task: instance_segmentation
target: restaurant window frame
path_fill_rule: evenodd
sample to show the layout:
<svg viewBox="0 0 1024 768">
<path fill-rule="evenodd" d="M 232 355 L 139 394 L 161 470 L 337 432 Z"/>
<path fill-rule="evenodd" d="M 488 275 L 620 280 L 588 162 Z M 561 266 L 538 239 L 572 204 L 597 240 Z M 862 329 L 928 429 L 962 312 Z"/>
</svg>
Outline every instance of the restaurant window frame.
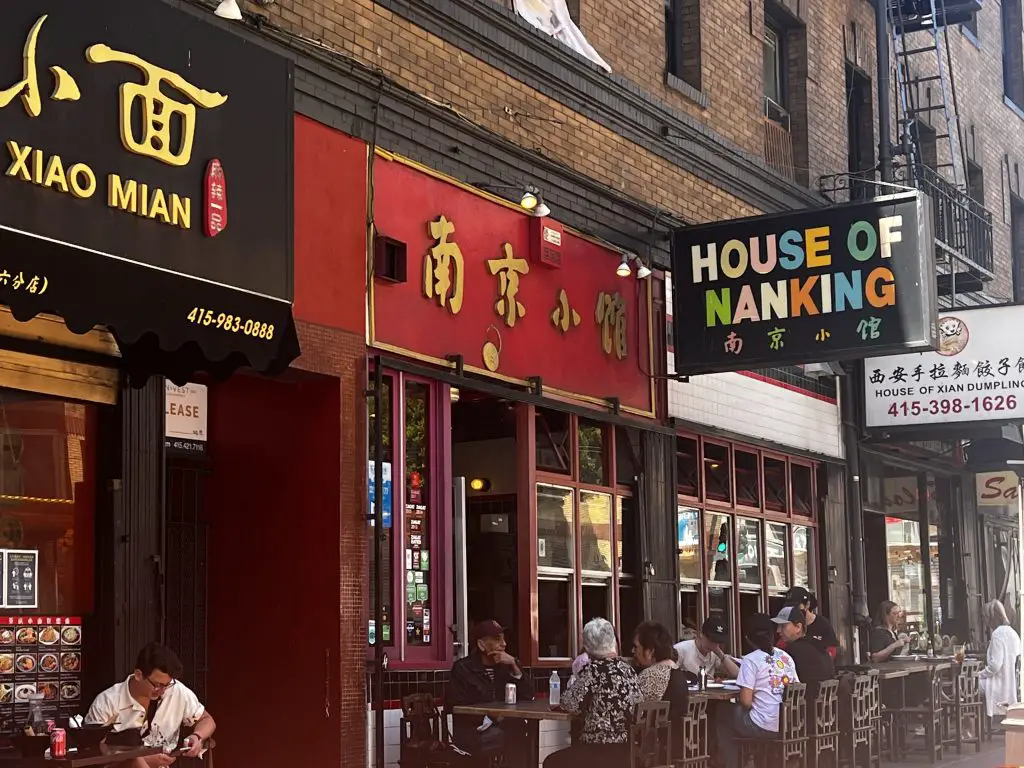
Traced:
<svg viewBox="0 0 1024 768">
<path fill-rule="evenodd" d="M 383 645 L 392 668 L 423 668 L 449 664 L 453 659 L 453 648 L 449 631 L 452 554 L 451 549 L 452 521 L 451 516 L 450 449 L 444 436 L 450 431 L 450 388 L 446 383 L 382 366 L 383 379 L 389 380 L 390 430 L 392 468 L 391 541 L 387 551 L 391 559 L 390 582 L 384 585 L 385 594 L 390 596 L 391 639 Z M 407 536 L 405 528 L 406 490 L 406 393 L 410 383 L 422 385 L 427 393 L 426 442 L 427 461 L 426 494 L 428 534 L 425 541 L 429 555 L 429 575 L 426 579 L 431 610 L 430 618 L 431 640 L 430 645 L 411 645 L 406 638 L 407 607 L 405 594 L 407 567 L 405 555 Z M 373 611 L 373 558 L 368 560 L 370 580 L 366 605 Z M 367 419 L 368 438 L 367 457 L 371 461 L 373 446 L 372 419 Z M 367 520 L 368 546 L 373 549 L 372 525 Z M 366 658 L 373 659 L 375 646 L 367 643 Z M 382 637 L 382 627 L 375 627 L 377 639 Z M 375 375 L 372 363 L 369 368 L 370 380 Z"/>
<path fill-rule="evenodd" d="M 636 491 L 637 473 L 627 478 L 619 478 L 619 442 L 616 431 L 632 429 L 603 420 L 598 413 L 582 415 L 562 410 L 553 405 L 528 406 L 528 418 L 536 430 L 529 463 L 530 481 L 527 491 L 530 501 L 530 536 L 521 536 L 518 546 L 520 553 L 531 565 L 530 593 L 528 597 L 532 605 L 538 606 L 539 581 L 570 580 L 574 602 L 570 605 L 568 656 L 553 656 L 540 649 L 540 614 L 535 614 L 536 622 L 528 637 L 525 628 L 520 637 L 526 642 L 527 664 L 543 668 L 563 666 L 582 651 L 579 641 L 584 623 L 594 616 L 584 616 L 583 588 L 605 586 L 608 591 L 607 603 L 611 610 L 607 618 L 621 630 L 622 584 L 641 589 L 640 573 L 626 573 L 623 566 L 630 561 L 638 564 L 638 557 L 626 557 L 621 551 L 630 543 L 639 547 L 638 530 L 631 536 L 620 536 L 620 526 L 638 525 L 636 504 L 632 504 L 633 520 L 620 522 L 620 500 L 639 498 Z M 571 569 L 539 565 L 538 506 L 538 491 L 541 486 L 554 486 L 572 489 L 573 562 Z M 608 570 L 584 570 L 581 503 L 584 494 L 600 494 L 609 496 L 610 506 L 608 545 L 610 554 Z M 536 462 L 539 444 L 543 437 L 540 432 L 546 413 L 554 413 L 568 422 L 570 467 L 569 474 L 539 467 Z M 589 427 L 598 426 L 603 430 L 602 440 L 603 484 L 588 483 L 581 478 L 580 423 Z M 523 547 L 533 548 L 524 552 Z"/>
<path fill-rule="evenodd" d="M 760 610 L 767 611 L 783 592 L 778 586 L 769 586 L 768 569 L 768 533 L 770 524 L 785 525 L 784 543 L 786 560 L 785 587 L 795 586 L 796 559 L 793 547 L 796 527 L 806 528 L 811 550 L 807 565 L 811 590 L 821 585 L 820 553 L 816 545 L 822 512 L 818 489 L 820 462 L 754 446 L 680 431 L 677 435 L 677 467 L 680 461 L 681 446 L 696 446 L 699 459 L 696 495 L 691 481 L 677 486 L 677 516 L 684 511 L 696 511 L 698 529 L 701 533 L 700 559 L 701 578 L 699 582 L 678 572 L 678 601 L 681 609 L 685 594 L 698 593 L 699 621 L 704 621 L 710 613 L 710 588 L 728 587 L 731 605 L 728 628 L 732 653 L 742 652 L 740 597 L 756 595 Z M 728 519 L 731 582 L 728 586 L 722 581 L 709 579 L 707 528 L 709 515 L 726 515 Z M 741 521 L 757 521 L 760 584 L 739 581 L 739 543 Z M 721 457 L 721 447 L 728 447 L 730 501 L 720 498 L 723 494 L 708 493 L 708 467 L 706 446 L 714 446 L 715 457 Z M 738 493 L 737 453 L 755 457 L 758 497 L 755 507 L 748 495 Z M 810 510 L 798 509 L 794 502 L 792 472 L 794 466 L 810 475 Z M 775 477 L 769 494 L 766 463 Z M 679 633 L 684 631 L 681 611 Z M 783 470 L 780 487 L 778 473 L 779 468 Z M 677 533 L 677 553 L 680 546 Z"/>
</svg>

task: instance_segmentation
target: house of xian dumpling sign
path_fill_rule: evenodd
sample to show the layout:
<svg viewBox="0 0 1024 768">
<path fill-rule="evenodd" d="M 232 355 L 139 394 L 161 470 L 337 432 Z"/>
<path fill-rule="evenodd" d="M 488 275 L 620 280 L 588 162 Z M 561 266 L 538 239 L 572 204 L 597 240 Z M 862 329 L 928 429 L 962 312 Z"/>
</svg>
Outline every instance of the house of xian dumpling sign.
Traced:
<svg viewBox="0 0 1024 768">
<path fill-rule="evenodd" d="M 672 277 L 675 371 L 684 375 L 885 355 L 933 348 L 936 311 L 934 251 L 929 200 L 921 194 L 908 193 L 852 204 L 682 228 L 673 233 Z"/>
</svg>

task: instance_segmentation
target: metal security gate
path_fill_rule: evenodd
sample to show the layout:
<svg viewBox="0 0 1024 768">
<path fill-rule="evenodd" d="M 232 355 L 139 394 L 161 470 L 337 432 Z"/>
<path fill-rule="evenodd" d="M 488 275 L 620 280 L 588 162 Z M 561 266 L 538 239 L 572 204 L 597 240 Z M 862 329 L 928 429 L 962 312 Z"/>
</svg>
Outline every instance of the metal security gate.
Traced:
<svg viewBox="0 0 1024 768">
<path fill-rule="evenodd" d="M 187 683 L 203 702 L 207 697 L 208 655 L 207 633 L 208 629 L 209 525 L 203 502 L 203 483 L 209 470 L 170 459 L 167 466 L 165 511 L 166 515 L 163 576 L 164 580 L 163 642 L 177 653 L 183 662 Z"/>
</svg>

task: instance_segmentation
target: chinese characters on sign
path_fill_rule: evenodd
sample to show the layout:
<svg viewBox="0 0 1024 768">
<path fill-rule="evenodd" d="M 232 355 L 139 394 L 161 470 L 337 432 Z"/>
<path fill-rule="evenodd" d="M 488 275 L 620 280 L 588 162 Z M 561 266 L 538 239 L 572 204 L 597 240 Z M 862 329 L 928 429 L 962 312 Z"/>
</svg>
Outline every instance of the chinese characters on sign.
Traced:
<svg viewBox="0 0 1024 768">
<path fill-rule="evenodd" d="M 524 317 L 526 313 L 526 308 L 517 298 L 519 290 L 520 276 L 529 274 L 529 265 L 525 259 L 514 257 L 512 245 L 506 242 L 503 246 L 504 258 L 487 260 L 487 265 L 491 275 L 497 275 L 499 279 L 498 298 L 495 304 L 495 310 L 498 315 L 509 328 L 514 327 L 517 319 Z"/>
<path fill-rule="evenodd" d="M 874 427 L 991 420 L 1008 421 L 1024 417 L 1024 344 L 1016 334 L 1005 333 L 1006 328 L 1017 327 L 1024 318 L 1024 309 L 1017 307 L 995 307 L 945 314 L 939 326 L 949 329 L 937 352 L 866 359 L 865 364 L 865 397 L 867 426 Z"/>
<path fill-rule="evenodd" d="M 780 365 L 825 359 L 836 360 L 931 346 L 933 337 L 934 281 L 920 279 L 933 259 L 925 197 L 910 193 L 861 204 L 679 228 L 674 233 L 672 276 L 675 372 L 684 375 L 753 368 L 763 364 Z"/>
<path fill-rule="evenodd" d="M 226 181 L 225 175 L 222 165 L 218 159 L 213 159 L 208 164 L 205 180 L 205 193 L 206 211 L 205 232 L 208 237 L 216 237 L 227 227 L 228 215 Z"/>
<path fill-rule="evenodd" d="M 9 287 L 16 291 L 22 291 L 40 295 L 45 294 L 49 286 L 49 281 L 46 276 L 32 275 L 27 275 L 22 271 L 15 273 L 11 273 L 7 269 L 0 267 L 0 289 Z"/>
<path fill-rule="evenodd" d="M 455 224 L 443 215 L 428 224 L 430 235 L 435 242 L 424 257 L 423 274 L 423 295 L 455 316 L 462 310 L 465 296 L 466 262 L 460 247 L 454 239 Z M 531 273 L 527 259 L 515 256 L 512 244 L 507 242 L 502 245 L 503 256 L 484 261 L 488 273 L 497 278 L 494 312 L 510 330 L 527 315 L 527 308 L 520 296 L 521 280 Z M 599 342 L 604 354 L 623 361 L 628 355 L 626 300 L 618 293 L 600 292 L 597 298 L 595 321 L 599 329 Z M 567 292 L 561 288 L 558 301 L 550 316 L 553 325 L 562 335 L 582 322 L 579 313 L 570 307 Z M 498 344 L 488 338 L 483 347 L 482 355 L 486 370 L 496 372 L 499 364 L 500 334 Z M 498 331 L 492 325 L 488 330 Z"/>
<path fill-rule="evenodd" d="M 200 89 L 176 73 L 153 64 L 137 56 L 97 43 L 87 48 L 83 57 L 91 64 L 126 64 L 136 67 L 144 76 L 144 83 L 125 82 L 120 87 L 119 120 L 121 143 L 128 152 L 176 167 L 184 167 L 191 163 L 196 131 L 197 105 L 211 110 L 224 104 L 228 96 Z M 6 176 L 85 199 L 93 198 L 97 188 L 97 175 L 90 166 L 82 162 L 67 163 L 59 154 L 52 154 L 9 138 L 6 143 L 11 160 Z M 191 228 L 191 198 L 112 172 L 107 175 L 107 206 L 187 230 Z M 19 95 L 26 114 L 35 119 L 43 113 L 37 56 L 40 33 L 48 16 L 43 14 L 32 26 L 24 43 L 22 79 L 0 93 L 0 108 L 7 108 Z M 77 82 L 66 69 L 55 65 L 49 68 L 55 80 L 50 98 L 55 101 L 76 102 L 83 98 Z M 165 85 L 185 96 L 190 103 L 171 98 L 162 89 Z M 133 113 L 141 116 L 141 133 L 137 136 L 133 129 Z"/>
<path fill-rule="evenodd" d="M 455 315 L 461 311 L 463 300 L 465 269 L 463 256 L 459 247 L 455 242 L 449 242 L 448 237 L 454 234 L 455 225 L 442 215 L 438 220 L 429 223 L 430 236 L 437 242 L 430 250 L 424 261 L 424 295 Z"/>
</svg>

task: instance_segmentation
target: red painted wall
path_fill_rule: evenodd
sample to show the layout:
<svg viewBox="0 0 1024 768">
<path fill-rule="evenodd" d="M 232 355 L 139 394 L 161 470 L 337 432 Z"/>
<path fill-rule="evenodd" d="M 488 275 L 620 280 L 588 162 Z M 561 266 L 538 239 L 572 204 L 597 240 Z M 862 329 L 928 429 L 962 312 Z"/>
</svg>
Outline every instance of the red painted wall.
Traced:
<svg viewBox="0 0 1024 768">
<path fill-rule="evenodd" d="M 301 320 L 363 334 L 365 326 L 366 226 L 366 180 L 367 144 L 311 120 L 297 115 L 295 125 L 295 316 Z"/>
<path fill-rule="evenodd" d="M 205 505 L 210 519 L 209 709 L 219 724 L 216 761 L 221 768 L 275 768 L 296 764 L 296 749 L 302 750 L 302 765 L 341 765 L 340 674 L 340 546 L 341 388 L 337 379 L 320 376 L 295 383 L 239 375 L 210 387 L 210 452 L 214 468 L 206 481 Z M 325 695 L 329 695 L 331 719 L 325 718 Z"/>
</svg>

